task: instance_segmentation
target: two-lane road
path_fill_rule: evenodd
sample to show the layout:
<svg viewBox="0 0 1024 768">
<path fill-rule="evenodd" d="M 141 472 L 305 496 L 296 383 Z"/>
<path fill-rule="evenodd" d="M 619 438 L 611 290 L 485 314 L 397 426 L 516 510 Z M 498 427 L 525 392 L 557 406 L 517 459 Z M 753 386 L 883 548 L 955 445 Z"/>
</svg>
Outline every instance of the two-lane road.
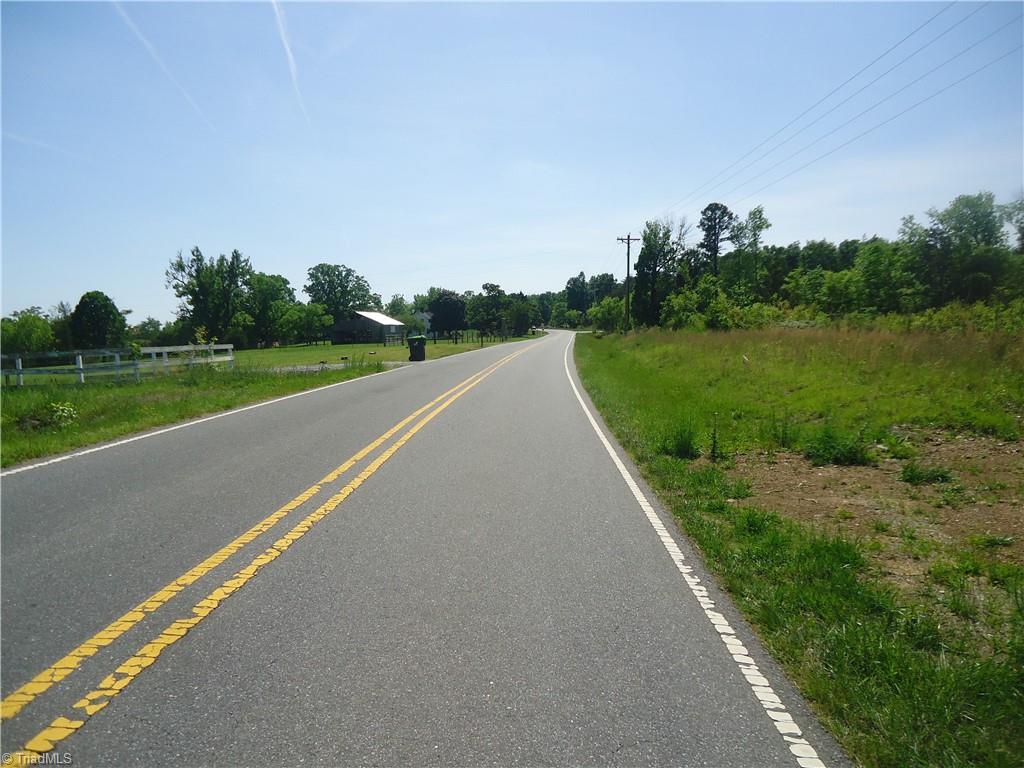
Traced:
<svg viewBox="0 0 1024 768">
<path fill-rule="evenodd" d="M 76 766 L 121 764 L 520 765 L 843 766 L 848 762 L 719 591 L 622 452 L 612 443 L 574 375 L 570 334 L 556 332 L 539 340 L 506 345 L 390 371 L 2 477 L 2 620 L 3 750 L 66 753 Z"/>
</svg>

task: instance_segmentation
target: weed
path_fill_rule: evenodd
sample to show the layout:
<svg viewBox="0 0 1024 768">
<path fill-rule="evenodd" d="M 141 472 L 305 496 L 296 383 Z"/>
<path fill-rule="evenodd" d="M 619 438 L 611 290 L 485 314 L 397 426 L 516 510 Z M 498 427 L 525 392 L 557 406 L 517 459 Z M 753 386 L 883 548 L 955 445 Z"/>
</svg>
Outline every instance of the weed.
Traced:
<svg viewBox="0 0 1024 768">
<path fill-rule="evenodd" d="M 874 463 L 874 458 L 869 451 L 862 434 L 855 436 L 841 432 L 830 424 L 826 424 L 818 432 L 805 446 L 804 453 L 815 465 L 835 464 L 840 465 L 869 465 Z"/>
<path fill-rule="evenodd" d="M 913 458 L 917 452 L 913 445 L 907 439 L 894 434 L 888 431 L 883 437 L 881 443 L 882 447 L 890 457 L 897 459 L 906 459 Z"/>
<path fill-rule="evenodd" d="M 873 531 L 877 533 L 884 533 L 888 532 L 891 528 L 890 522 L 879 520 L 875 520 L 872 525 Z"/>
<path fill-rule="evenodd" d="M 990 549 L 1011 546 L 1015 540 L 1012 536 L 987 534 L 978 536 L 971 537 L 969 541 L 972 546 L 983 549 Z"/>
<path fill-rule="evenodd" d="M 916 486 L 938 483 L 947 483 L 952 481 L 953 477 L 950 470 L 940 467 L 925 467 L 911 461 L 902 466 L 901 477 L 903 481 Z"/>
<path fill-rule="evenodd" d="M 712 462 L 718 462 L 728 458 L 727 454 L 722 450 L 719 439 L 718 424 L 718 415 L 716 411 L 714 415 L 711 439 L 711 447 L 709 457 Z"/>
<path fill-rule="evenodd" d="M 686 460 L 697 459 L 700 455 L 700 450 L 697 440 L 697 433 L 690 424 L 675 424 L 662 435 L 659 447 L 660 453 L 676 458 Z"/>
</svg>

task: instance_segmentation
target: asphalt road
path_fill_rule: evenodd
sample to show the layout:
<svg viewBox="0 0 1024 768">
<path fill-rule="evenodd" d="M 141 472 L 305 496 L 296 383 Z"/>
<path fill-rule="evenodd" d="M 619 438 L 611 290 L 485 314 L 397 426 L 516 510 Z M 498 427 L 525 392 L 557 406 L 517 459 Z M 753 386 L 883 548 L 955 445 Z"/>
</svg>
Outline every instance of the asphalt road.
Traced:
<svg viewBox="0 0 1024 768">
<path fill-rule="evenodd" d="M 846 766 L 846 759 L 707 573 L 630 463 L 608 436 L 574 376 L 569 334 L 556 332 L 540 340 L 504 345 L 395 370 L 2 477 L 2 623 L 3 751 L 33 749 L 80 766 L 117 765 L 505 765 Z M 374 440 L 376 444 L 340 473 L 329 474 Z M 379 441 L 391 428 L 432 400 L 434 404 Z"/>
</svg>

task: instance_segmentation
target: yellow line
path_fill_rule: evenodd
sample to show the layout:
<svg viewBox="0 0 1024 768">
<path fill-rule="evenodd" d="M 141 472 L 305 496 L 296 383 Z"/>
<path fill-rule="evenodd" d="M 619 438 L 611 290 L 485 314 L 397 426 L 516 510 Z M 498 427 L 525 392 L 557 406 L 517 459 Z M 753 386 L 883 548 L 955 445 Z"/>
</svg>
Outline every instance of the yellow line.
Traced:
<svg viewBox="0 0 1024 768">
<path fill-rule="evenodd" d="M 318 482 L 185 573 L 153 594 L 72 650 L 4 698 L 0 704 L 0 719 L 7 720 L 13 717 L 36 698 L 77 669 L 83 662 L 114 641 L 145 618 L 146 614 L 156 611 L 181 591 L 215 568 L 276 524 L 290 513 L 318 494 L 323 486 L 334 481 L 420 415 L 453 393 L 525 350 L 520 350 L 505 357 L 464 380 L 409 415 L 333 470 Z"/>
<path fill-rule="evenodd" d="M 58 744 L 83 726 L 87 720 L 104 708 L 127 687 L 169 647 L 198 625 L 225 600 L 239 590 L 267 565 L 271 563 L 343 502 L 430 421 L 499 368 L 536 345 L 532 345 L 506 357 L 482 372 L 476 378 L 419 421 L 384 451 L 350 482 L 229 579 L 192 607 L 192 617 L 175 620 L 153 640 L 140 648 L 95 688 L 73 705 L 75 718 L 59 717 L 26 743 L 22 750 L 7 756 L 7 764 L 29 765 L 37 762 L 41 754 L 54 750 Z"/>
</svg>

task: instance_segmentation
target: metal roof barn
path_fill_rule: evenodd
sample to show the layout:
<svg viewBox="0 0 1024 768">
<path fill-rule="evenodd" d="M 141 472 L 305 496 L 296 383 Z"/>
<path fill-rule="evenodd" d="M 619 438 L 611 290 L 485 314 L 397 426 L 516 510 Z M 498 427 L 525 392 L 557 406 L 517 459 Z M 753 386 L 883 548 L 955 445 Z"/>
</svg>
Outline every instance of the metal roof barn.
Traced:
<svg viewBox="0 0 1024 768">
<path fill-rule="evenodd" d="M 401 342 L 404 335 L 405 327 L 403 323 L 380 312 L 356 310 L 349 313 L 347 317 L 337 319 L 331 331 L 331 338 L 333 343 L 342 343 L 361 342 L 374 343 Z"/>
</svg>

